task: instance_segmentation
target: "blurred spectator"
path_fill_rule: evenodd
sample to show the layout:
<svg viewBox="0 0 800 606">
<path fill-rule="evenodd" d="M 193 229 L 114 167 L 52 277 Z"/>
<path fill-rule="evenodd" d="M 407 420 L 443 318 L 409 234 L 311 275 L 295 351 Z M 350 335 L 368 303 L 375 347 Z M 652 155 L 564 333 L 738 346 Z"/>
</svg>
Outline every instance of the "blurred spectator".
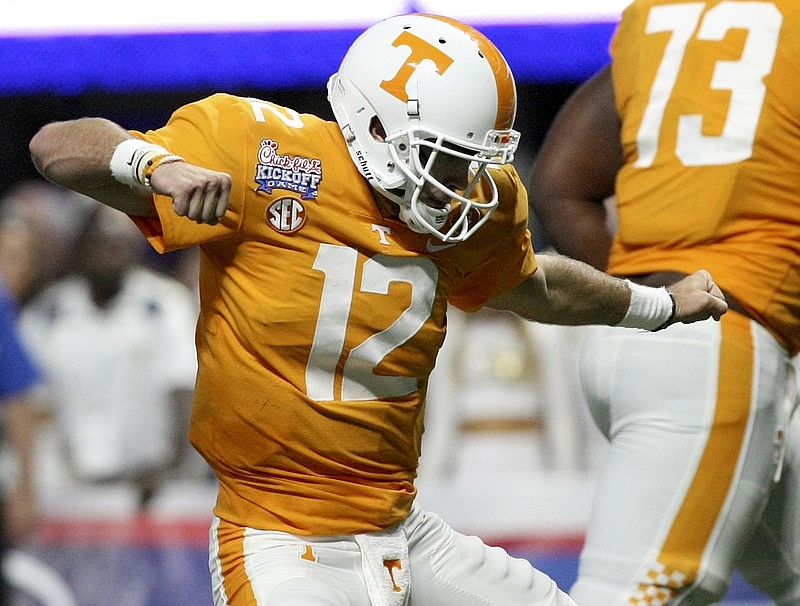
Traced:
<svg viewBox="0 0 800 606">
<path fill-rule="evenodd" d="M 4 556 L 9 546 L 28 537 L 34 527 L 37 511 L 32 473 L 33 448 L 36 425 L 36 408 L 31 394 L 38 380 L 38 372 L 19 339 L 17 328 L 16 305 L 0 281 L 0 403 L 2 407 L 3 438 L 0 463 L 0 490 L 3 506 L 0 534 L 0 547 Z M 1 575 L 0 606 L 9 603 L 8 590 L 5 575 Z"/>
<path fill-rule="evenodd" d="M 513 314 L 487 309 L 470 315 L 453 308 L 449 312 L 448 333 L 429 383 L 426 413 L 426 439 L 421 473 L 437 475 L 463 474 L 465 481 L 479 471 L 492 475 L 497 469 L 527 471 L 577 470 L 586 467 L 588 442 L 583 434 L 588 424 L 583 408 L 582 392 L 573 371 L 577 367 L 578 327 L 562 327 L 528 322 Z"/>
<path fill-rule="evenodd" d="M 32 228 L 27 222 L 18 220 L 0 220 L 0 277 L 4 282 L 8 294 L 17 304 L 21 303 L 37 279 L 40 264 L 37 252 L 38 240 Z"/>
<path fill-rule="evenodd" d="M 135 486 L 139 506 L 147 505 L 165 478 L 206 471 L 198 456 L 189 448 L 186 435 L 196 368 L 194 334 L 197 311 L 195 295 L 177 281 L 143 266 L 145 240 L 125 215 L 96 204 L 80 235 L 70 262 L 72 274 L 47 286 L 24 309 L 22 319 L 23 333 L 44 370 L 47 400 L 54 414 L 54 429 L 64 457 L 53 457 L 53 464 L 62 459 L 68 463 L 62 478 L 54 479 L 62 490 L 79 492 L 89 486 Z M 52 489 L 58 499 L 58 486 Z"/>
<path fill-rule="evenodd" d="M 586 327 L 568 327 L 527 322 L 515 315 L 486 308 L 472 314 L 453 309 L 448 309 L 448 332 L 428 384 L 422 455 L 417 480 L 420 501 L 429 509 L 441 512 L 461 532 L 487 537 L 538 535 L 565 536 L 582 531 L 588 518 L 597 471 L 608 446 L 590 420 L 577 377 L 578 352 Z"/>
<path fill-rule="evenodd" d="M 87 214 L 94 206 L 94 202 L 89 198 L 42 180 L 30 180 L 22 183 L 11 189 L 0 201 L 0 273 L 13 297 L 20 306 L 51 281 L 63 277 L 68 270 L 69 252 L 74 243 L 77 233 Z"/>
</svg>

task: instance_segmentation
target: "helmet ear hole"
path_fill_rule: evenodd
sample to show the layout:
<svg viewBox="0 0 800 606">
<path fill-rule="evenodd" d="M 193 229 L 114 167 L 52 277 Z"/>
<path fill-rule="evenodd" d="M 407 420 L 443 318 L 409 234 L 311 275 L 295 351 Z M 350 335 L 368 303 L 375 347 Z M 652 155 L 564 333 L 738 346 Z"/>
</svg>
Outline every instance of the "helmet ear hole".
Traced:
<svg viewBox="0 0 800 606">
<path fill-rule="evenodd" d="M 381 142 L 385 141 L 386 137 L 386 132 L 384 126 L 376 114 L 370 120 L 369 127 L 369 131 L 373 138 L 377 141 Z"/>
</svg>

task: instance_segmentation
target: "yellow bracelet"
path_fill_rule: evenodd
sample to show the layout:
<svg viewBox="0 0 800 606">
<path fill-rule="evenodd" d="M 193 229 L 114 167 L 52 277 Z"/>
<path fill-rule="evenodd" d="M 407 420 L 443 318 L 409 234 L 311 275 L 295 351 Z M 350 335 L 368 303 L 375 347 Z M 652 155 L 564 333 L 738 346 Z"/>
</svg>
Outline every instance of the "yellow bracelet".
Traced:
<svg viewBox="0 0 800 606">
<path fill-rule="evenodd" d="M 161 153 L 163 154 L 158 154 L 148 159 L 143 169 L 141 182 L 148 190 L 153 191 L 151 183 L 151 178 L 154 171 L 161 165 L 174 162 L 185 162 L 184 158 L 178 155 L 169 153 Z"/>
</svg>

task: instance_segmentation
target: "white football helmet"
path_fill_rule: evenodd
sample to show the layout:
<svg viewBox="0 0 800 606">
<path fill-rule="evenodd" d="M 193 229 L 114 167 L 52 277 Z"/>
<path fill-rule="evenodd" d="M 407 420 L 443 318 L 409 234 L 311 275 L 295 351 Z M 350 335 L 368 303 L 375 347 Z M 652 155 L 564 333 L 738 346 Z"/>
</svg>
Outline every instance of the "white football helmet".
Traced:
<svg viewBox="0 0 800 606">
<path fill-rule="evenodd" d="M 431 234 L 446 242 L 464 241 L 486 221 L 498 204 L 497 187 L 486 167 L 512 162 L 520 134 L 512 128 L 516 110 L 516 88 L 510 68 L 498 49 L 483 35 L 469 26 L 445 17 L 421 14 L 390 17 L 367 29 L 351 46 L 338 71 L 328 81 L 328 98 L 358 170 L 379 192 L 400 206 L 400 217 L 414 231 Z M 463 193 L 451 189 L 430 174 L 440 153 L 468 160 L 470 177 Z M 419 199 L 426 183 L 444 192 L 450 201 L 444 208 L 433 208 Z M 373 136 L 376 116 L 385 131 L 385 140 Z M 483 201 L 471 200 L 473 189 L 483 189 Z"/>
</svg>

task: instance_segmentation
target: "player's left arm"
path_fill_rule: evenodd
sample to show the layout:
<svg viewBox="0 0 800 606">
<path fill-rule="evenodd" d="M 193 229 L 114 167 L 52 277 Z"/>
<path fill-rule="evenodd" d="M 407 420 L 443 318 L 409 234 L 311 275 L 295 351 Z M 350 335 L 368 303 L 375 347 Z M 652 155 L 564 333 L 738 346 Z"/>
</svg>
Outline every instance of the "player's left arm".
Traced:
<svg viewBox="0 0 800 606">
<path fill-rule="evenodd" d="M 601 272 L 582 262 L 554 254 L 537 255 L 539 267 L 533 275 L 508 292 L 489 301 L 488 306 L 513 312 L 527 319 L 544 323 L 563 325 L 619 325 L 653 330 L 676 322 L 689 323 L 710 318 L 719 319 L 727 309 L 724 297 L 707 271 L 701 270 L 668 287 L 667 291 L 635 285 Z"/>
</svg>

